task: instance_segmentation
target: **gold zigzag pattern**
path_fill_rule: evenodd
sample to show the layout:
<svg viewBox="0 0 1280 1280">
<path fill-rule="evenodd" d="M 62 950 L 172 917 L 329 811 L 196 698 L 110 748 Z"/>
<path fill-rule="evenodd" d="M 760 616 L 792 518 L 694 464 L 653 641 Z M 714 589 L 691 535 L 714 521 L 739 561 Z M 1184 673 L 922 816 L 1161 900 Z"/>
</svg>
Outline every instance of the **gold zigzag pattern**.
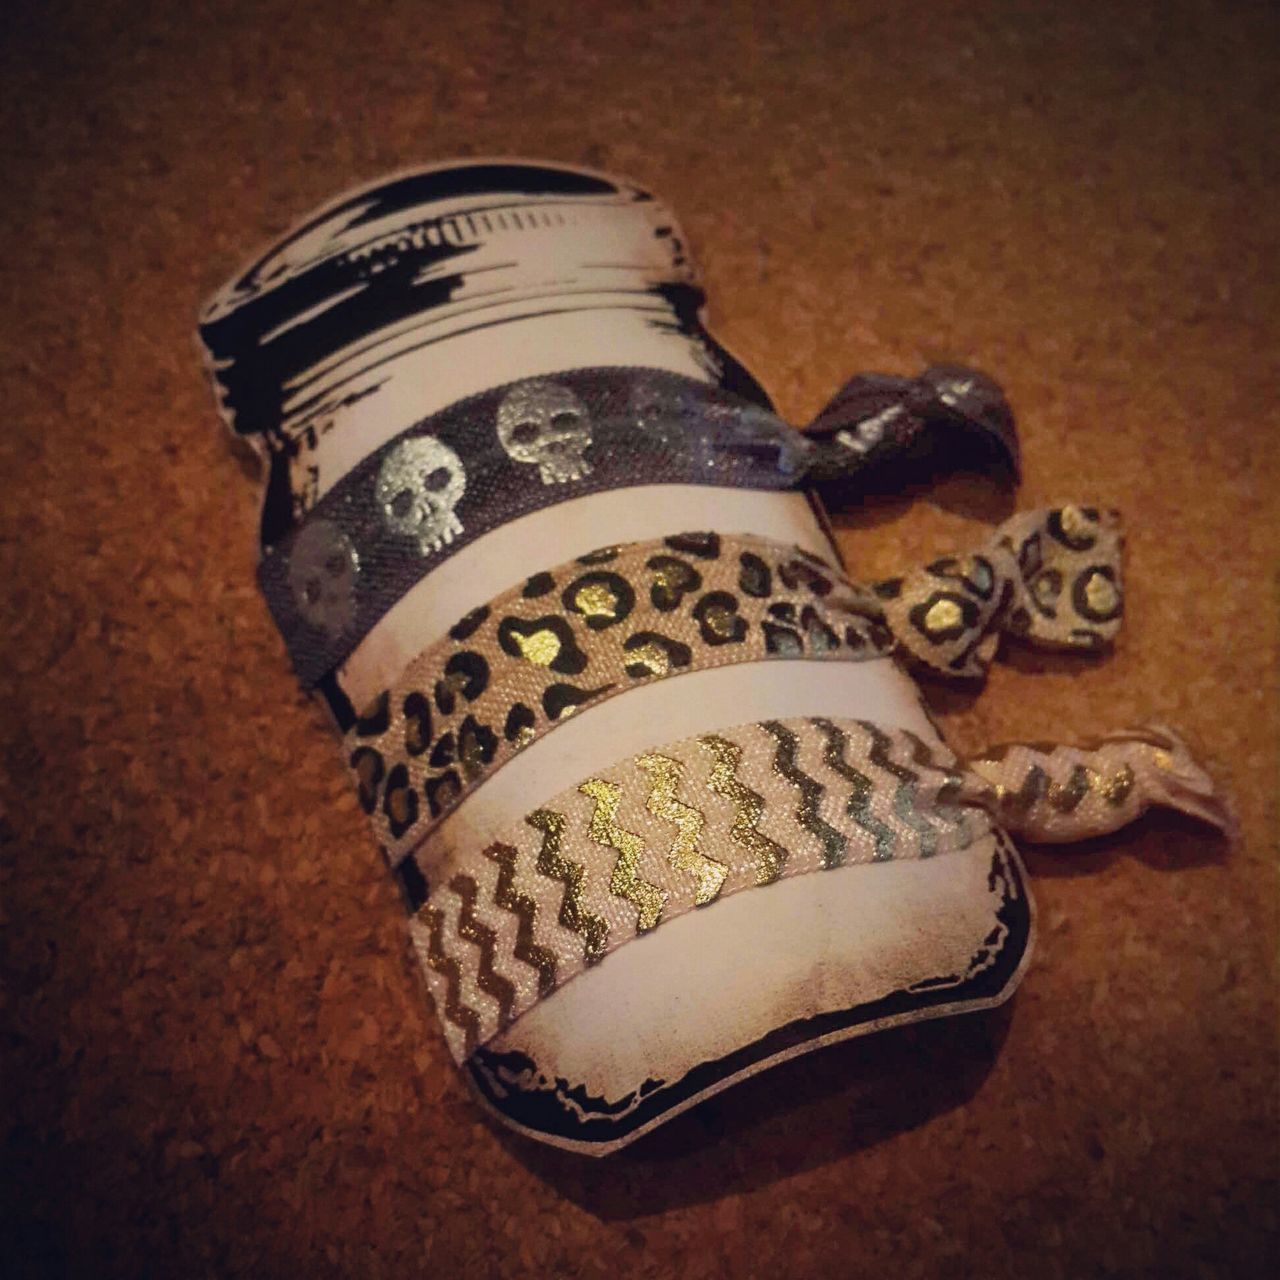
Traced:
<svg viewBox="0 0 1280 1280">
<path fill-rule="evenodd" d="M 536 867 L 540 873 L 563 883 L 564 889 L 558 920 L 563 927 L 583 937 L 585 961 L 592 965 L 603 957 L 609 928 L 604 919 L 586 910 L 584 899 L 585 870 L 582 866 L 563 857 L 561 853 L 566 816 L 556 811 L 539 809 L 526 816 L 525 822 L 543 834 Z"/>
<path fill-rule="evenodd" d="M 705 820 L 702 812 L 680 801 L 676 793 L 683 771 L 681 762 L 666 756 L 653 753 L 637 757 L 637 763 L 650 776 L 651 786 L 646 805 L 654 815 L 675 825 L 678 832 L 667 856 L 670 865 L 677 870 L 691 873 L 696 879 L 695 905 L 707 905 L 719 895 L 728 871 L 725 865 L 701 853 L 698 846 Z"/>
<path fill-rule="evenodd" d="M 714 734 L 702 735 L 698 740 L 713 758 L 713 765 L 707 783 L 714 793 L 732 802 L 737 812 L 730 834 L 733 840 L 748 850 L 756 860 L 756 884 L 768 884 L 778 879 L 789 853 L 757 828 L 764 811 L 764 798 L 739 780 L 737 774 L 742 752 L 736 744 Z"/>
<path fill-rule="evenodd" d="M 1140 731 L 1121 731 L 1083 742 L 1077 747 L 1041 742 L 1002 744 L 989 748 L 969 763 L 987 776 L 994 770 L 982 766 L 1004 765 L 1011 754 L 1020 748 L 1042 757 L 1047 763 L 1046 770 L 1033 766 L 1016 791 L 1006 783 L 995 782 L 993 791 L 998 802 L 1012 806 L 1015 812 L 1023 815 L 1040 796 L 1039 787 L 1050 805 L 1064 815 L 1072 812 L 1093 789 L 1112 807 L 1119 806 L 1130 794 L 1137 780 L 1132 768 L 1125 762 L 1109 777 L 1082 763 L 1075 763 L 1065 784 L 1055 781 L 1054 771 L 1065 767 L 1072 753 L 1093 754 L 1108 745 L 1131 744 L 1152 747 L 1158 765 L 1166 763 L 1170 754 L 1178 745 L 1158 729 L 1148 728 Z M 1032 777 L 1038 770 L 1042 777 Z"/>
<path fill-rule="evenodd" d="M 1038 766 L 1033 765 L 1024 776 L 1020 785 L 1015 788 L 1007 782 L 993 780 L 984 797 L 990 797 L 999 813 L 1024 817 L 1046 794 L 1049 782 L 1048 774 Z M 1008 770 L 1003 770 L 1004 775 L 1008 777 Z"/>
<path fill-rule="evenodd" d="M 443 944 L 444 917 L 442 911 L 425 905 L 419 914 L 428 924 L 428 964 L 445 979 L 446 989 L 443 1016 L 462 1031 L 466 1054 L 470 1054 L 479 1042 L 480 1020 L 476 1012 L 461 1000 L 461 973 L 459 963 L 445 952 Z"/>
<path fill-rule="evenodd" d="M 578 786 L 578 791 L 596 801 L 590 823 L 590 837 L 602 847 L 615 849 L 619 855 L 614 865 L 609 884 L 610 891 L 632 903 L 637 909 L 637 932 L 644 932 L 658 923 L 667 895 L 639 874 L 639 860 L 644 851 L 643 841 L 636 835 L 619 826 L 616 821 L 620 792 L 618 785 L 599 779 L 589 779 Z"/>
<path fill-rule="evenodd" d="M 476 974 L 477 986 L 497 1003 L 499 1014 L 499 1030 L 509 1023 L 516 993 L 514 985 L 494 969 L 497 933 L 475 917 L 478 890 L 475 879 L 459 873 L 449 881 L 449 887 L 462 902 L 457 927 L 459 936 L 476 946 L 480 953 Z"/>
<path fill-rule="evenodd" d="M 797 760 L 799 740 L 796 734 L 778 721 L 763 721 L 761 727 L 775 739 L 777 749 L 773 765 L 774 771 L 798 788 L 801 798 L 796 810 L 796 819 L 818 839 L 822 846 L 822 860 L 825 868 L 840 866 L 844 861 L 848 843 L 848 838 L 821 818 L 818 808 L 827 789 L 814 778 L 800 769 Z"/>
<path fill-rule="evenodd" d="M 851 785 L 851 792 L 845 808 L 848 815 L 873 837 L 874 845 L 873 861 L 890 860 L 895 852 L 896 836 L 893 830 L 874 815 L 871 810 L 873 784 L 870 778 L 847 761 L 848 736 L 843 729 L 827 719 L 817 718 L 812 721 L 825 736 L 824 764 Z"/>
<path fill-rule="evenodd" d="M 498 876 L 494 896 L 494 903 L 518 917 L 517 938 L 513 949 L 516 957 L 534 969 L 538 975 L 539 994 L 545 995 L 555 988 L 557 975 L 557 960 L 554 951 L 534 943 L 534 929 L 537 907 L 533 899 L 515 890 L 515 872 L 519 853 L 514 847 L 500 842 L 495 842 L 484 850 L 484 856 L 498 866 Z"/>
<path fill-rule="evenodd" d="M 1171 752 L 1177 749 L 1178 744 L 1160 729 L 1149 726 L 1143 729 L 1114 731 L 1097 737 L 1080 740 L 1073 746 L 1066 744 L 1041 741 L 1032 741 L 998 744 L 987 748 L 975 759 L 981 761 L 1002 761 L 1013 751 L 1021 749 L 1052 759 L 1061 759 L 1060 753 L 1067 751 L 1094 752 L 1107 745 L 1122 744 L 1146 745 L 1158 750 Z"/>
</svg>

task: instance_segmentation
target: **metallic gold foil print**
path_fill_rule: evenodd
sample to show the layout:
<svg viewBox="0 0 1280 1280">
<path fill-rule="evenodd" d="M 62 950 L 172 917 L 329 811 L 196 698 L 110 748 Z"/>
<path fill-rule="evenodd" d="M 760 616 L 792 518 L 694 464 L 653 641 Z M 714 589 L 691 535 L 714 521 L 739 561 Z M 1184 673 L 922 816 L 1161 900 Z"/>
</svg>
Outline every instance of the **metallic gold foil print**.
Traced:
<svg viewBox="0 0 1280 1280">
<path fill-rule="evenodd" d="M 469 1055 L 479 1043 L 481 1032 L 481 1020 L 476 1011 L 462 1001 L 462 969 L 457 959 L 447 953 L 443 942 L 444 914 L 428 903 L 419 910 L 418 917 L 427 927 L 427 965 L 440 976 L 444 986 L 443 1002 L 437 994 L 435 1003 L 442 1019 L 453 1025 L 461 1035 L 464 1048 L 463 1056 Z"/>
<path fill-rule="evenodd" d="M 719 894 L 728 872 L 726 865 L 700 853 L 698 845 L 706 820 L 703 812 L 680 801 L 676 795 L 684 768 L 678 760 L 655 753 L 637 757 L 637 765 L 648 774 L 651 785 L 646 803 L 650 813 L 677 826 L 677 835 L 667 856 L 670 864 L 674 869 L 692 874 L 696 880 L 695 905 L 702 906 L 712 902 Z"/>
<path fill-rule="evenodd" d="M 580 935 L 583 940 L 583 956 L 588 964 L 595 963 L 603 956 L 608 936 L 608 925 L 603 919 L 586 910 L 584 889 L 585 873 L 583 866 L 562 856 L 566 819 L 564 814 L 546 809 L 539 809 L 529 814 L 523 821 L 543 835 L 536 865 L 538 872 L 563 884 L 564 890 L 558 922 L 565 928 Z"/>
<path fill-rule="evenodd" d="M 703 617 L 707 627 L 719 636 L 727 638 L 732 634 L 733 626 L 736 615 L 731 611 L 723 607 L 712 607 L 705 611 Z"/>
<path fill-rule="evenodd" d="M 403 708 L 403 723 L 368 719 L 351 733 L 383 755 L 383 774 L 355 779 L 361 800 L 393 857 L 408 852 L 466 792 L 514 754 L 584 707 L 624 689 L 634 681 L 667 678 L 681 671 L 766 657 L 866 660 L 889 650 L 883 627 L 871 615 L 849 620 L 847 601 L 856 591 L 822 580 L 829 599 L 817 596 L 816 571 L 802 562 L 803 574 L 783 573 L 778 566 L 796 562 L 796 549 L 742 534 L 733 538 L 689 540 L 686 560 L 664 539 L 615 547 L 585 571 L 579 561 L 537 575 L 466 616 L 443 641 L 423 652 L 376 702 Z M 386 771 L 402 764 L 409 784 L 428 796 L 428 804 L 406 824 L 383 812 Z M 748 585 L 765 596 L 733 591 L 748 565 Z M 450 768 L 456 771 L 451 789 L 431 780 Z M 467 735 L 463 717 L 472 717 L 477 728 Z"/>
<path fill-rule="evenodd" d="M 1045 788 L 1045 795 L 1048 803 L 1060 813 L 1070 813 L 1080 804 L 1096 781 L 1096 774 L 1083 766 L 1077 765 L 1071 772 L 1067 782 L 1063 784 L 1048 782 Z"/>
<path fill-rule="evenodd" d="M 1119 608 L 1119 592 L 1114 582 L 1101 571 L 1092 571 L 1088 576 L 1081 589 L 1091 615 L 1098 618 L 1111 617 Z"/>
<path fill-rule="evenodd" d="M 604 582 L 595 582 L 582 587 L 575 593 L 574 604 L 577 610 L 588 617 L 600 617 L 612 619 L 618 615 L 618 600 L 614 592 Z"/>
<path fill-rule="evenodd" d="M 513 642 L 517 645 L 523 659 L 548 668 L 560 653 L 561 642 L 551 629 L 542 629 L 527 635 L 512 633 Z"/>
<path fill-rule="evenodd" d="M 444 906 L 431 900 L 419 910 L 414 935 L 456 1057 L 463 1058 L 567 979 L 639 934 L 751 884 L 745 870 L 755 863 L 755 885 L 840 864 L 850 842 L 871 836 L 875 859 L 944 856 L 991 832 L 992 810 L 1015 830 L 1044 841 L 1074 840 L 1112 831 L 1158 803 L 1219 825 L 1227 821 L 1208 781 L 1177 739 L 1163 733 L 1116 735 L 1089 749 L 1025 743 L 994 749 L 965 765 L 909 731 L 862 721 L 818 718 L 764 721 L 679 742 L 610 766 L 609 776 L 588 778 L 481 849 L 423 846 L 413 855 L 414 875 L 444 885 Z M 765 820 L 792 823 L 814 837 L 820 857 L 805 834 L 789 853 L 760 830 Z M 668 823 L 673 836 L 653 834 L 654 845 L 620 822 L 624 802 L 645 806 L 644 834 Z M 587 887 L 606 884 L 611 898 L 598 916 L 586 906 Z M 557 928 L 545 886 L 541 877 L 561 886 Z M 708 858 L 702 849 L 733 845 L 733 861 Z"/>
<path fill-rule="evenodd" d="M 637 930 L 643 932 L 657 924 L 667 896 L 639 874 L 639 860 L 645 849 L 642 839 L 618 825 L 617 819 L 620 791 L 618 785 L 599 779 L 587 779 L 577 790 L 596 801 L 590 824 L 591 838 L 602 847 L 615 849 L 618 854 L 610 879 L 610 891 L 632 903 L 637 909 Z"/>
<path fill-rule="evenodd" d="M 498 742 L 496 734 L 486 725 L 480 723 L 472 716 L 468 716 L 460 726 L 458 736 L 458 754 L 468 780 L 477 780 L 496 753 Z"/>
<path fill-rule="evenodd" d="M 1117 806 L 1123 803 L 1131 793 L 1135 784 L 1135 773 L 1129 765 L 1124 764 L 1109 778 L 1099 778 L 1098 790 L 1108 805 Z"/>
<path fill-rule="evenodd" d="M 630 650 L 629 656 L 630 660 L 627 670 L 627 674 L 634 676 L 645 674 L 652 676 L 664 676 L 671 671 L 671 661 L 668 651 L 651 641 Z M 640 668 L 635 672 L 632 667 Z"/>
<path fill-rule="evenodd" d="M 650 596 L 653 606 L 660 611 L 669 612 L 679 607 L 688 593 L 698 590 L 702 585 L 702 576 L 697 570 L 684 561 L 668 555 L 656 555 L 647 560 L 646 566 L 652 575 L 650 587 Z"/>
<path fill-rule="evenodd" d="M 642 680 L 667 678 L 681 671 L 762 658 L 862 660 L 879 656 L 894 645 L 948 675 L 980 676 L 996 650 L 1000 628 L 1030 643 L 1097 650 L 1116 631 L 1121 600 L 1118 531 L 1087 509 L 1079 513 L 1031 512 L 1006 523 L 978 554 L 942 557 L 877 594 L 821 572 L 791 548 L 747 536 L 666 540 L 613 547 L 606 563 L 569 564 L 543 574 L 532 597 L 526 583 L 469 615 L 462 652 L 453 637 L 423 654 L 377 702 L 406 708 L 405 722 L 384 730 L 370 722 L 352 733 L 381 754 L 383 774 L 349 750 L 351 764 L 362 763 L 365 776 L 355 779 L 362 802 L 393 857 L 408 852 L 462 796 L 523 747 L 584 707 Z M 898 814 L 930 845 L 940 824 L 922 820 L 907 777 L 895 800 Z M 393 775 L 429 801 L 417 812 L 384 803 Z M 1049 808 L 1075 803 L 1080 781 L 1055 774 Z M 1021 779 L 1004 783 L 1007 804 L 1034 804 Z M 411 726 L 406 712 L 411 702 L 429 712 Z M 457 768 L 451 792 L 431 780 Z M 478 726 L 468 739 L 460 722 L 469 714 Z M 1071 533 L 1075 523 L 1088 534 L 1083 543 Z M 1099 608 L 1113 609 L 1115 618 L 1095 614 Z"/>
<path fill-rule="evenodd" d="M 475 973 L 476 985 L 498 1005 L 498 1027 L 504 1027 L 509 1023 L 516 992 L 512 983 L 494 969 L 497 939 L 497 933 L 475 917 L 478 891 L 475 880 L 468 876 L 458 873 L 449 882 L 449 889 L 459 897 L 460 911 L 457 926 L 458 935 L 475 946 L 479 952 Z"/>
<path fill-rule="evenodd" d="M 958 603 L 949 599 L 939 599 L 925 612 L 924 625 L 929 634 L 938 634 L 963 627 L 963 614 Z"/>
<path fill-rule="evenodd" d="M 1074 542 L 1090 542 L 1092 535 L 1092 527 L 1094 523 L 1085 516 L 1080 507 L 1073 505 L 1067 505 L 1060 509 L 1059 522 L 1062 530 L 1068 538 Z"/>
<path fill-rule="evenodd" d="M 757 829 L 765 809 L 763 797 L 739 780 L 737 773 L 742 756 L 741 747 L 717 734 L 699 736 L 698 741 L 712 758 L 713 763 L 707 784 L 718 795 L 732 802 L 736 809 L 736 817 L 729 834 L 732 840 L 747 850 L 756 861 L 756 884 L 770 884 L 781 874 L 788 856 L 788 851 Z"/>
<path fill-rule="evenodd" d="M 516 941 L 513 950 L 516 958 L 533 968 L 538 976 L 539 994 L 546 995 L 556 986 L 557 962 L 555 952 L 534 942 L 538 907 L 532 898 L 517 891 L 515 887 L 515 877 L 519 854 L 514 846 L 495 841 L 483 850 L 484 856 L 498 866 L 498 877 L 493 900 L 501 908 L 514 914 L 518 920 Z"/>
</svg>

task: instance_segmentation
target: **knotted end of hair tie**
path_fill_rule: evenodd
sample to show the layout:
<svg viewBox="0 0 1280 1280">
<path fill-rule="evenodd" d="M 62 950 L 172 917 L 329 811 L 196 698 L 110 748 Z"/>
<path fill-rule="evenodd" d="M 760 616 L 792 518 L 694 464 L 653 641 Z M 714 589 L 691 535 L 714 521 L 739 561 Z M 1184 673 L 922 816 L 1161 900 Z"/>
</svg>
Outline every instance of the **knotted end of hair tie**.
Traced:
<svg viewBox="0 0 1280 1280">
<path fill-rule="evenodd" d="M 894 462 L 906 463 L 926 456 L 975 454 L 980 459 L 996 461 L 1017 478 L 1020 466 L 1020 452 L 1012 411 L 999 384 L 981 372 L 963 365 L 937 364 L 914 378 L 865 372 L 849 380 L 803 431 L 816 446 L 808 477 L 814 484 L 839 491 Z"/>
</svg>

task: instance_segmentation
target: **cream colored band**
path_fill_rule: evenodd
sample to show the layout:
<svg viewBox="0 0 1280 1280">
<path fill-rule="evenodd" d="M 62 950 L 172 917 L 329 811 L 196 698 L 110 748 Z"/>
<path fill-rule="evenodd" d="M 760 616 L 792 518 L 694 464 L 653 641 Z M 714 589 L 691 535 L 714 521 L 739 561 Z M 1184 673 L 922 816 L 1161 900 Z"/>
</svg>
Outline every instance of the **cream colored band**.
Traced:
<svg viewBox="0 0 1280 1280">
<path fill-rule="evenodd" d="M 992 831 L 991 809 L 1031 838 L 1078 839 L 1112 830 L 1154 805 L 1165 805 L 1221 826 L 1224 818 L 1207 778 L 1167 729 L 1116 734 L 1091 748 L 1024 746 L 988 753 L 966 769 L 946 750 L 910 732 L 858 720 L 818 718 L 761 721 L 685 739 L 601 768 L 523 818 L 484 847 L 433 849 L 429 839 L 415 858 L 432 891 L 411 922 L 412 935 L 453 1054 L 459 1062 L 560 986 L 638 934 L 744 889 L 847 864 L 930 857 L 963 849 Z"/>
</svg>

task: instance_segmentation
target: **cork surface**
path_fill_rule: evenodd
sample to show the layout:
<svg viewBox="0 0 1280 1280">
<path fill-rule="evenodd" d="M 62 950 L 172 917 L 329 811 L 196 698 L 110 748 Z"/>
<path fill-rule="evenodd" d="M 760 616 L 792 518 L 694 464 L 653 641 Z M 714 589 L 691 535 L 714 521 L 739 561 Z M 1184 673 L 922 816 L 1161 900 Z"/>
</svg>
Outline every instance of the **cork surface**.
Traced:
<svg viewBox="0 0 1280 1280">
<path fill-rule="evenodd" d="M 620 5 L 513 5 L 53 3 L 8 13 L 0 54 L 3 262 L 0 609 L 1 1272 L 37 1276 L 1021 1276 L 1262 1274 L 1276 1239 L 1275 929 L 1277 340 L 1276 12 L 1261 4 Z M 419 161 L 489 153 L 543 156 L 628 173 L 666 195 L 687 225 L 711 289 L 714 326 L 799 420 L 856 368 L 912 373 L 928 358 L 965 358 L 1001 378 L 1019 414 L 1027 462 L 1020 506 L 1079 498 L 1119 506 L 1129 522 L 1127 629 L 1109 660 L 1065 663 L 1011 652 L 980 695 L 933 691 L 959 749 L 1011 736 L 1068 737 L 1153 718 L 1181 727 L 1234 799 L 1244 836 L 1231 850 L 1172 819 L 1064 853 L 1030 852 L 1042 937 L 1030 975 L 1005 1018 L 954 1021 L 823 1052 L 745 1084 L 603 1166 L 539 1149 L 490 1126 L 453 1072 L 404 943 L 403 919 L 318 712 L 299 698 L 252 580 L 256 487 L 216 424 L 190 335 L 197 302 L 261 243 L 340 188 Z M 878 574 L 982 532 L 1001 506 L 980 483 L 952 483 L 917 501 L 884 501 L 839 522 L 853 568 Z"/>
</svg>

